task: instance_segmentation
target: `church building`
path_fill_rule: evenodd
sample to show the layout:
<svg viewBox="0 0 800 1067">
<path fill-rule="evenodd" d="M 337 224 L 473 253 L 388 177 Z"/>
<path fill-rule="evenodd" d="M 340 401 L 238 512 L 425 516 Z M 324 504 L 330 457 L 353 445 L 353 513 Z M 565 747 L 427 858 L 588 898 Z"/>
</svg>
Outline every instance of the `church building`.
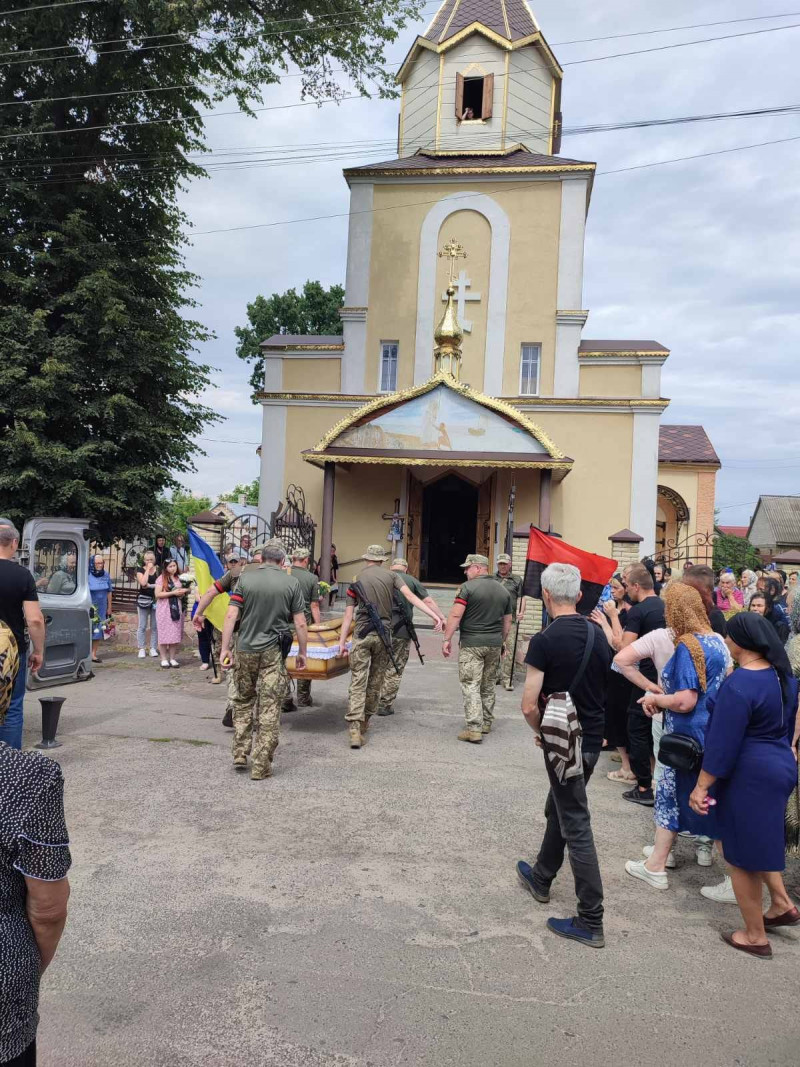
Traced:
<svg viewBox="0 0 800 1067">
<path fill-rule="evenodd" d="M 425 32 L 415 40 L 396 78 L 401 91 L 397 158 L 346 170 L 351 207 L 341 336 L 275 335 L 262 344 L 265 361 L 260 511 L 268 519 L 291 484 L 302 485 L 309 509 L 322 527 L 316 547 L 325 559 L 331 539 L 343 564 L 356 560 L 369 542 L 386 542 L 424 582 L 458 582 L 460 564 L 468 552 L 485 553 L 493 563 L 505 547 L 509 519 L 518 531 L 535 524 L 586 550 L 623 559 L 650 554 L 670 556 L 670 543 L 714 529 L 714 484 L 719 461 L 702 427 L 664 426 L 661 374 L 669 349 L 653 340 L 594 339 L 583 335 L 589 314 L 583 302 L 584 240 L 596 164 L 560 156 L 562 71 L 526 0 L 445 0 Z"/>
</svg>

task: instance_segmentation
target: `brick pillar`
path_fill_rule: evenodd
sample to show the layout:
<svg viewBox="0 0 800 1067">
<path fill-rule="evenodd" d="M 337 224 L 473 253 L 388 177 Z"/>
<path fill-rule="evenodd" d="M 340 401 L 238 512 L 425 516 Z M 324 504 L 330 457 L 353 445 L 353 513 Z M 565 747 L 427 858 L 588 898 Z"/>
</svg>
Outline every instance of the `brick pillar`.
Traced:
<svg viewBox="0 0 800 1067">
<path fill-rule="evenodd" d="M 620 531 L 609 537 L 612 547 L 611 555 L 617 562 L 620 571 L 633 563 L 639 562 L 641 555 L 641 544 L 645 538 L 627 529 Z"/>
</svg>

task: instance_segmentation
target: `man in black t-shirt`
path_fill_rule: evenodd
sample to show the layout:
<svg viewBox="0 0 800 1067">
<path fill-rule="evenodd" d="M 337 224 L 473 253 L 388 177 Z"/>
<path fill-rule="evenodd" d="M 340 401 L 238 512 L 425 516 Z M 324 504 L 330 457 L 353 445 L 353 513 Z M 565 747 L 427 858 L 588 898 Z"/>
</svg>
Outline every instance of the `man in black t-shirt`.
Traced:
<svg viewBox="0 0 800 1067">
<path fill-rule="evenodd" d="M 656 594 L 652 575 L 649 569 L 642 564 L 634 564 L 625 571 L 623 579 L 629 599 L 634 603 L 628 613 L 623 633 L 622 649 L 626 647 L 642 636 L 666 626 L 664 603 Z M 644 694 L 638 687 L 634 687 L 628 709 L 628 744 L 631 768 L 637 777 L 637 786 L 622 794 L 624 799 L 647 806 L 653 806 L 652 773 L 653 741 L 651 719 L 646 716 L 638 702 Z M 639 671 L 652 682 L 658 683 L 658 673 L 652 660 L 648 658 L 639 662 Z"/>
<path fill-rule="evenodd" d="M 545 765 L 551 786 L 545 807 L 546 831 L 534 866 L 519 860 L 517 875 L 538 902 L 546 904 L 550 899 L 550 887 L 563 863 L 565 849 L 568 845 L 578 901 L 578 916 L 566 919 L 548 918 L 547 925 L 555 933 L 591 947 L 603 947 L 603 889 L 591 826 L 586 787 L 600 753 L 603 737 L 605 694 L 612 653 L 604 634 L 596 624 L 578 614 L 575 607 L 580 597 L 580 571 L 569 564 L 553 564 L 546 568 L 541 579 L 543 602 L 551 621 L 545 630 L 531 638 L 526 656 L 527 674 L 522 703 L 523 714 L 536 735 L 536 744 L 542 747 L 540 725 L 546 699 L 554 693 L 569 692 L 583 733 L 583 774 L 559 780 L 546 756 Z M 582 674 L 576 682 L 590 641 L 590 651 Z"/>
<path fill-rule="evenodd" d="M 19 665 L 11 700 L 4 722 L 0 726 L 0 741 L 4 741 L 13 748 L 22 749 L 23 706 L 27 668 L 38 671 L 43 661 L 45 626 L 33 575 L 14 560 L 19 544 L 19 532 L 12 524 L 0 525 L 0 620 L 7 625 L 14 635 L 18 647 Z M 27 651 L 26 626 L 33 646 L 29 655 Z"/>
</svg>

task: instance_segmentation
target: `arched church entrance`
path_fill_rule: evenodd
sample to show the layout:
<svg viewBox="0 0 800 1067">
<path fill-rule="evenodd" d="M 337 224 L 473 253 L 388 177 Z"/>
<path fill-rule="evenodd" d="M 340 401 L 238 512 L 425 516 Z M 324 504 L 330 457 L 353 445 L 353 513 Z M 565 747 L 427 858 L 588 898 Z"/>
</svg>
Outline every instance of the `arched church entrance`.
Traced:
<svg viewBox="0 0 800 1067">
<path fill-rule="evenodd" d="M 423 489 L 420 575 L 422 582 L 456 584 L 463 580 L 463 572 L 459 566 L 468 554 L 476 551 L 479 487 L 451 472 Z"/>
</svg>

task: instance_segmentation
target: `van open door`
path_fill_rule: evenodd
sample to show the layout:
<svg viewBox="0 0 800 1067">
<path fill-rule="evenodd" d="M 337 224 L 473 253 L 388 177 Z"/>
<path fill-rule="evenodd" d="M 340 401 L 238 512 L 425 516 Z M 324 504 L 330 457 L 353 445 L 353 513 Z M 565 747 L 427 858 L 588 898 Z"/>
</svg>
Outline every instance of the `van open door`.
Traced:
<svg viewBox="0 0 800 1067">
<path fill-rule="evenodd" d="M 38 689 L 87 679 L 93 676 L 91 666 L 91 600 L 88 581 L 89 525 L 85 520 L 41 517 L 32 519 L 25 523 L 20 550 L 20 562 L 30 570 L 34 577 L 45 622 L 45 647 L 42 667 L 35 675 L 28 671 L 27 689 Z"/>
</svg>

